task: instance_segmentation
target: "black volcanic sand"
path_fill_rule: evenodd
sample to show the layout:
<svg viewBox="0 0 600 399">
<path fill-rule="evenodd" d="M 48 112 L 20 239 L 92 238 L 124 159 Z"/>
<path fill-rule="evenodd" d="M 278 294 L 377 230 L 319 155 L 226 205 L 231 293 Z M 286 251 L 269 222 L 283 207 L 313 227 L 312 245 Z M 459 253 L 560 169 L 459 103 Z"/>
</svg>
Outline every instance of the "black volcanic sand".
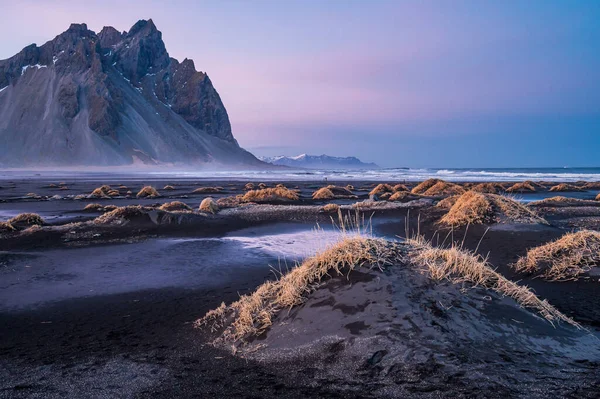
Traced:
<svg viewBox="0 0 600 399">
<path fill-rule="evenodd" d="M 209 216 L 206 223 L 194 223 L 175 229 L 130 225 L 128 229 L 102 232 L 106 237 L 77 238 L 70 244 L 62 235 L 46 240 L 38 235 L 35 242 L 0 240 L 0 321 L 0 397 L 379 397 L 383 396 L 420 397 L 525 397 L 529 390 L 535 396 L 599 397 L 599 363 L 567 354 L 565 362 L 552 363 L 552 359 L 527 352 L 520 361 L 513 351 L 501 362 L 492 355 L 478 366 L 475 374 L 487 382 L 478 384 L 471 376 L 450 372 L 458 360 L 449 358 L 462 352 L 441 348 L 446 361 L 421 359 L 415 370 L 399 370 L 403 363 L 398 360 L 388 364 L 389 355 L 373 352 L 364 369 L 365 381 L 345 381 L 338 375 L 319 372 L 325 363 L 341 367 L 353 358 L 336 357 L 341 345 L 329 341 L 325 356 L 310 354 L 301 363 L 273 357 L 268 362 L 231 355 L 231 351 L 212 348 L 204 331 L 192 328 L 192 322 L 223 302 L 230 303 L 274 276 L 270 265 L 280 265 L 280 255 L 272 251 L 245 246 L 243 239 L 310 231 L 316 224 L 330 225 L 330 216 L 318 212 L 318 207 L 327 201 L 312 202 L 309 198 L 314 189 L 336 182 L 287 182 L 288 189 L 298 187 L 303 199 L 292 206 L 262 206 L 236 214 Z M 241 194 L 245 182 L 202 182 L 190 180 L 155 180 L 85 181 L 76 179 L 65 182 L 69 190 L 46 187 L 59 181 L 33 180 L 0 181 L 0 221 L 21 212 L 39 212 L 53 225 L 89 220 L 101 214 L 81 212 L 86 203 L 125 205 L 152 204 L 180 200 L 196 208 L 203 198 Z M 592 207 L 565 207 L 538 210 L 551 222 L 551 226 L 493 226 L 486 233 L 486 227 L 479 226 L 453 231 L 454 239 L 488 257 L 500 273 L 533 287 L 536 293 L 595 333 L 600 329 L 600 303 L 598 299 L 599 276 L 586 276 L 574 282 L 551 283 L 514 274 L 508 266 L 529 248 L 548 242 L 574 227 L 598 228 L 598 212 Z M 374 234 L 390 238 L 404 235 L 407 216 L 410 228 L 442 242 L 447 232 L 434 224 L 445 211 L 422 204 L 418 207 L 365 212 L 366 221 L 370 219 Z M 25 199 L 30 191 L 44 197 L 84 194 L 103 184 L 126 185 L 135 193 L 146 183 L 155 186 L 164 197 L 153 199 L 119 198 L 107 199 Z M 351 320 L 340 332 L 347 341 L 370 334 L 366 320 Z M 527 321 L 541 335 L 549 332 L 547 324 L 521 310 L 510 310 L 519 321 Z M 493 296 L 485 314 L 506 317 L 504 300 Z M 518 195 L 523 198 L 562 195 L 590 199 L 596 192 L 581 193 L 542 193 Z M 366 199 L 375 182 L 352 182 L 361 201 Z M 224 186 L 225 192 L 218 194 L 192 194 L 200 186 Z M 432 346 L 424 345 L 431 351 L 419 352 L 419 346 L 406 348 L 407 360 L 432 352 Z M 293 235 L 272 245 L 284 248 L 307 238 Z M 341 282 L 330 281 L 331 289 L 347 290 Z M 450 325 L 443 326 L 427 327 L 438 333 Z M 161 190 L 168 183 L 176 186 L 174 191 Z M 473 289 L 475 304 L 483 294 Z M 394 364 L 393 380 L 385 379 Z M 357 200 L 339 200 L 334 203 L 351 204 Z M 396 389 L 381 389 L 392 381 Z M 345 308 L 348 318 L 356 310 Z M 433 305 L 423 311 L 436 313 Z M 565 332 L 563 325 L 554 335 Z M 560 381 L 570 381 L 559 389 Z M 539 374 L 548 371 L 546 380 Z M 427 341 L 427 334 L 418 336 Z"/>
</svg>

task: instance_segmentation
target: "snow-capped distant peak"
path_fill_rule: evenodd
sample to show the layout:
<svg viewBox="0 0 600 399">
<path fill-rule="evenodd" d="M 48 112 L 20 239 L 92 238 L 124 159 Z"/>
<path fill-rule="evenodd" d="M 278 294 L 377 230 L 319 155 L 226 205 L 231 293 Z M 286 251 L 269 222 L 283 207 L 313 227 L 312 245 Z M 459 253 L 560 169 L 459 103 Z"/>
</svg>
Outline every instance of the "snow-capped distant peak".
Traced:
<svg viewBox="0 0 600 399">
<path fill-rule="evenodd" d="M 379 168 L 379 166 L 373 163 L 365 163 L 354 157 L 337 157 L 325 155 L 312 155 L 303 154 L 296 156 L 287 156 L 259 157 L 262 161 L 276 165 L 281 165 L 291 167 L 295 167 L 313 169 L 372 169 Z"/>
</svg>

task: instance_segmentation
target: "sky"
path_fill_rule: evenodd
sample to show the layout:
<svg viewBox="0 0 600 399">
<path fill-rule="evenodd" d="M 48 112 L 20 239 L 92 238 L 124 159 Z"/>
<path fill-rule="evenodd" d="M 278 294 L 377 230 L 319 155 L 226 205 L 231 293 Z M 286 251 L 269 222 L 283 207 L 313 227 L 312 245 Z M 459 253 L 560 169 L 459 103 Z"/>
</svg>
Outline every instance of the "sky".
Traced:
<svg viewBox="0 0 600 399">
<path fill-rule="evenodd" d="M 491 167 L 600 166 L 600 1 L 464 1 L 458 0 L 416 1 L 386 0 L 186 1 L 67 1 L 1 0 L 0 59 L 8 58 L 30 43 L 42 44 L 68 28 L 71 22 L 84 22 L 97 33 L 106 24 L 127 31 L 137 20 L 151 18 L 162 33 L 169 54 L 176 59 L 192 58 L 197 69 L 207 72 L 226 106 L 239 145 L 258 155 L 296 155 L 301 153 L 352 156 L 387 167 Z"/>
</svg>

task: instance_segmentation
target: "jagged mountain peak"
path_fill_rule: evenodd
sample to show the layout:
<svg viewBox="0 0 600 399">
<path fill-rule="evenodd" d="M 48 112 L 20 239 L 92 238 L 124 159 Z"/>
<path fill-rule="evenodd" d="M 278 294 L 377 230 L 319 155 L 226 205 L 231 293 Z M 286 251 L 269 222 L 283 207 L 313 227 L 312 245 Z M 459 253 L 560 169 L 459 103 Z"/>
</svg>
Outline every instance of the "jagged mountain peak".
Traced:
<svg viewBox="0 0 600 399">
<path fill-rule="evenodd" d="M 216 90 L 206 74 L 196 70 L 193 60 L 186 58 L 180 63 L 169 56 L 160 32 L 151 19 L 137 21 L 127 33 L 106 25 L 98 34 L 88 29 L 85 23 L 71 24 L 67 30 L 41 46 L 29 45 L 16 55 L 0 62 L 0 163 L 17 162 L 109 164 L 133 162 L 137 159 L 150 162 L 176 162 L 183 161 L 206 162 L 232 160 L 238 156 L 238 161 L 260 164 L 252 155 L 240 149 L 232 133 L 228 115 Z"/>
</svg>

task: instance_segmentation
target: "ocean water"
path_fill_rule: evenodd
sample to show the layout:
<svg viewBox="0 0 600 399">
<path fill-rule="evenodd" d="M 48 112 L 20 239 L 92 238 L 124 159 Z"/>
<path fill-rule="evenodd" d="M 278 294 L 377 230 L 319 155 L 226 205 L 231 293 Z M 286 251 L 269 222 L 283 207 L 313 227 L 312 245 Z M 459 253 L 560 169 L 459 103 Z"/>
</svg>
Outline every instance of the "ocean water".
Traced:
<svg viewBox="0 0 600 399">
<path fill-rule="evenodd" d="M 145 168 L 133 169 L 114 168 L 100 169 L 88 169 L 80 171 L 54 169 L 30 170 L 0 170 L 0 180 L 7 180 L 23 178 L 41 179 L 62 178 L 79 178 L 89 180 L 100 180 L 110 177 L 122 179 L 138 179 L 142 178 L 155 179 L 176 178 L 202 180 L 284 181 L 351 181 L 355 180 L 372 181 L 420 181 L 430 178 L 438 178 L 450 181 L 470 182 L 485 181 L 525 181 L 523 180 L 573 182 L 581 180 L 592 181 L 600 181 L 600 167 L 588 168 L 448 168 L 387 168 L 368 170 L 326 170 L 292 169 L 269 170 L 185 170 L 164 167 L 158 170 Z"/>
</svg>

